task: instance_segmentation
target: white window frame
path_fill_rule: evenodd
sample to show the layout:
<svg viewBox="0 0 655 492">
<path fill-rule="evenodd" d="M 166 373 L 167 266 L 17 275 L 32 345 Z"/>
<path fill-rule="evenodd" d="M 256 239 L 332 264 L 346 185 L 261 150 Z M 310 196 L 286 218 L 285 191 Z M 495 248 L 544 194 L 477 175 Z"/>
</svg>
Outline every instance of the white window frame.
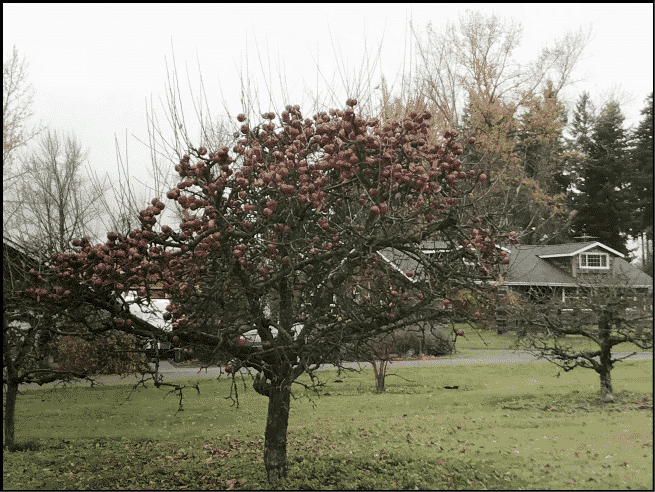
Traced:
<svg viewBox="0 0 655 492">
<path fill-rule="evenodd" d="M 591 252 L 587 253 L 579 253 L 579 264 L 580 268 L 586 269 L 607 270 L 609 269 L 609 255 L 606 253 Z M 600 266 L 590 266 L 588 263 L 588 256 L 596 256 L 600 258 Z M 604 261 L 604 266 L 602 265 Z"/>
</svg>

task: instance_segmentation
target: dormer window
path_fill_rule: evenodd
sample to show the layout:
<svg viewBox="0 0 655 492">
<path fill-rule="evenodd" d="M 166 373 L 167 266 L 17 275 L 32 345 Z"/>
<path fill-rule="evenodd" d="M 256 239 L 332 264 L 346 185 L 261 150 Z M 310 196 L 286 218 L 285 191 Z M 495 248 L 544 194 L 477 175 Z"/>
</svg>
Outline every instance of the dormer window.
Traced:
<svg viewBox="0 0 655 492">
<path fill-rule="evenodd" d="M 579 255 L 579 260 L 580 268 L 593 269 L 609 269 L 609 263 L 608 254 L 602 253 L 583 253 Z"/>
</svg>

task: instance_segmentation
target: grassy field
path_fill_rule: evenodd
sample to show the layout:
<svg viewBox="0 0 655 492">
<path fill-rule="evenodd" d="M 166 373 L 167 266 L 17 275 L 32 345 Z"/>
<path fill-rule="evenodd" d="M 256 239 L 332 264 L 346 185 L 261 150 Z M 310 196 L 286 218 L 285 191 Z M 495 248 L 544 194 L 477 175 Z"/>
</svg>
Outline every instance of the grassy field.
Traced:
<svg viewBox="0 0 655 492">
<path fill-rule="evenodd" d="M 617 403 L 600 405 L 597 374 L 578 370 L 556 378 L 557 368 L 545 362 L 467 366 L 393 368 L 387 380 L 387 393 L 375 394 L 372 372 L 341 374 L 342 383 L 335 382 L 336 374 L 327 370 L 322 376 L 327 385 L 311 402 L 300 387 L 292 404 L 288 437 L 289 479 L 278 488 L 308 489 L 653 489 L 652 360 L 620 363 L 613 372 Z M 17 415 L 17 441 L 34 441 L 37 450 L 3 454 L 3 485 L 5 489 L 268 489 L 263 464 L 263 438 L 267 399 L 240 385 L 238 410 L 224 398 L 229 392 L 227 380 L 200 380 L 200 396 L 193 389 L 185 393 L 184 412 L 177 412 L 177 397 L 152 388 L 130 392 L 130 386 L 31 390 L 20 396 Z M 457 391 L 443 388 L 458 385 Z"/>
<path fill-rule="evenodd" d="M 514 333 L 510 332 L 500 335 L 494 331 L 488 330 L 478 330 L 467 324 L 456 324 L 454 328 L 465 330 L 465 337 L 457 337 L 457 350 L 466 352 L 468 350 L 510 350 L 515 348 L 516 341 L 516 337 Z M 579 350 L 597 350 L 599 346 L 585 337 L 578 335 L 567 335 L 564 340 L 572 347 Z M 613 352 L 643 352 L 644 350 L 631 343 L 622 343 L 617 345 L 613 348 Z"/>
</svg>

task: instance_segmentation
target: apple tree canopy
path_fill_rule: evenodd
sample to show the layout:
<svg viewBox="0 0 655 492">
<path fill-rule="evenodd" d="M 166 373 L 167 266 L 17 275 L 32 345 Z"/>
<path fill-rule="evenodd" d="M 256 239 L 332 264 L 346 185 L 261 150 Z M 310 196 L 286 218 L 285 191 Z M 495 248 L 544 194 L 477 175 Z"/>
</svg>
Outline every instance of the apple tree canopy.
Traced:
<svg viewBox="0 0 655 492">
<path fill-rule="evenodd" d="M 340 345 L 436 315 L 432 306 L 463 288 L 480 290 L 480 278 L 489 275 L 504 253 L 497 246 L 496 228 L 476 216 L 474 192 L 484 177 L 459 159 L 463 148 L 456 131 L 446 131 L 440 143 L 433 141 L 429 112 L 411 113 L 403 120 L 382 122 L 356 115 L 355 101 L 349 100 L 345 109 L 304 118 L 298 106 L 287 106 L 278 124 L 274 113 L 263 114 L 263 124 L 251 125 L 240 114 L 241 134 L 232 149 L 193 149 L 175 166 L 181 181 L 166 196 L 184 208 L 185 216 L 177 231 L 155 225 L 165 205 L 156 198 L 141 214 L 142 227 L 125 235 L 109 231 L 106 244 L 92 245 L 85 239 L 74 241 L 78 253 L 53 255 L 57 276 L 51 289 L 32 289 L 32 295 L 66 306 L 86 301 L 113 312 L 115 327 L 140 335 L 159 330 L 128 313 L 127 302 L 147 304 L 152 286 L 160 286 L 173 300 L 165 317 L 172 320 L 174 333 L 186 344 L 197 344 L 239 357 L 244 364 L 267 374 L 267 360 L 286 359 L 294 375 L 334 357 Z M 422 274 L 410 279 L 384 262 L 383 249 L 413 259 Z M 263 347 L 238 345 L 239 336 L 256 328 Z M 449 246 L 438 254 L 422 245 L 437 240 Z M 362 282 L 373 271 L 386 282 Z M 385 292 L 371 292 L 382 285 Z"/>
<path fill-rule="evenodd" d="M 304 372 L 312 372 L 323 363 L 340 363 L 344 347 L 424 321 L 443 319 L 451 300 L 461 292 L 485 294 L 506 254 L 497 246 L 503 240 L 500 229 L 476 212 L 476 196 L 487 177 L 462 159 L 463 146 L 455 129 L 436 135 L 429 112 L 411 112 L 401 119 L 381 121 L 356 114 L 356 100 L 349 99 L 345 108 L 304 117 L 298 106 L 287 106 L 281 114 L 265 113 L 258 125 L 239 115 L 240 131 L 232 148 L 190 148 L 175 167 L 181 180 L 166 196 L 183 208 L 184 218 L 176 230 L 157 221 L 165 206 L 158 198 L 140 214 L 142 227 L 125 235 L 109 231 L 105 244 L 92 245 L 88 239 L 75 240 L 76 253 L 52 255 L 55 276 L 29 292 L 37 299 L 60 306 L 62 315 L 85 303 L 112 314 L 103 329 L 116 328 L 138 336 L 174 340 L 193 349 L 209 365 L 227 354 L 237 365 L 257 371 L 253 389 L 270 398 L 264 457 L 269 479 L 286 476 L 286 433 L 290 385 Z M 147 305 L 155 286 L 173 299 L 165 315 L 174 328 L 170 332 L 131 314 L 128 303 Z M 388 261 L 390 251 L 416 267 L 404 271 Z M 261 343 L 244 343 L 243 334 L 256 330 Z M 437 242 L 445 246 L 438 249 L 424 247 Z"/>
</svg>

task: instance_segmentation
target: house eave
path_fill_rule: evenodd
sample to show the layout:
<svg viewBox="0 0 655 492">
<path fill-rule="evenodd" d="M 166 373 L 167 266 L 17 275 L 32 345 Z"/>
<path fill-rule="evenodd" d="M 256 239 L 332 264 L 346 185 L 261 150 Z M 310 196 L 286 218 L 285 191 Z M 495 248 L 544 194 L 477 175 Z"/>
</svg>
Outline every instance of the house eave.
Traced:
<svg viewBox="0 0 655 492">
<path fill-rule="evenodd" d="M 531 282 L 509 281 L 504 281 L 502 285 L 511 286 L 542 286 L 565 287 L 575 287 L 582 286 L 582 284 L 576 283 L 546 282 Z"/>
<path fill-rule="evenodd" d="M 573 283 L 551 282 L 532 282 L 510 281 L 504 281 L 502 285 L 511 286 L 536 286 L 559 287 L 603 287 L 603 285 L 599 285 L 594 283 L 579 283 L 577 282 Z M 635 284 L 633 285 L 626 286 L 627 288 L 646 289 L 652 289 L 654 285 L 648 284 Z M 611 287 L 613 284 L 607 284 L 607 287 Z"/>
<path fill-rule="evenodd" d="M 600 247 L 622 258 L 625 258 L 625 255 L 599 242 L 596 242 L 570 253 L 551 254 L 539 255 L 535 255 L 538 257 L 543 259 L 546 258 L 571 257 L 575 256 L 595 247 Z"/>
<path fill-rule="evenodd" d="M 378 256 L 379 256 L 385 261 L 393 268 L 397 271 L 404 277 L 412 283 L 416 283 L 418 279 L 408 277 L 405 272 L 401 271 L 403 270 L 395 264 L 394 261 L 386 257 L 382 252 L 378 252 Z"/>
</svg>

